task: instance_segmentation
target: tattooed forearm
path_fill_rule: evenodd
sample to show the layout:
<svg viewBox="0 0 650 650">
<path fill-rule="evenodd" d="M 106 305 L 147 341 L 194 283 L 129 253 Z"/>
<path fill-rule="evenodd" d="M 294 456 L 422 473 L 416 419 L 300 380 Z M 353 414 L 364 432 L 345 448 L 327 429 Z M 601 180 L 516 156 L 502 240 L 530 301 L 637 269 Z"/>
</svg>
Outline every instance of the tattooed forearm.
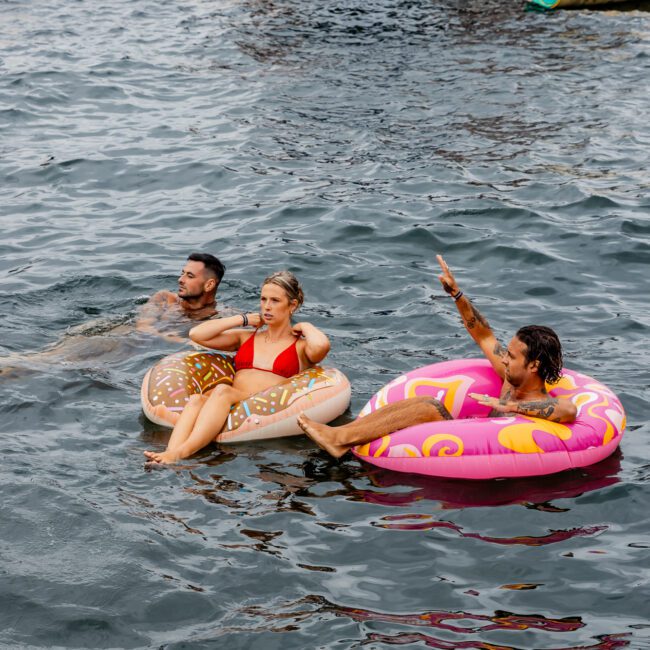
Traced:
<svg viewBox="0 0 650 650">
<path fill-rule="evenodd" d="M 517 407 L 517 412 L 530 416 L 545 419 L 556 422 L 560 421 L 560 417 L 554 417 L 555 411 L 558 405 L 558 398 L 549 397 L 548 399 L 524 402 L 518 402 Z"/>
<path fill-rule="evenodd" d="M 472 303 L 470 303 L 470 307 L 472 316 L 465 321 L 466 325 L 469 330 L 473 329 L 477 323 L 483 327 L 489 329 L 489 325 L 487 321 L 480 313 Z"/>
<path fill-rule="evenodd" d="M 511 390 L 509 389 L 504 392 L 504 393 L 499 399 L 499 404 L 505 406 L 507 405 L 511 398 Z M 498 417 L 503 415 L 503 411 L 493 408 L 488 415 L 488 417 Z"/>
</svg>

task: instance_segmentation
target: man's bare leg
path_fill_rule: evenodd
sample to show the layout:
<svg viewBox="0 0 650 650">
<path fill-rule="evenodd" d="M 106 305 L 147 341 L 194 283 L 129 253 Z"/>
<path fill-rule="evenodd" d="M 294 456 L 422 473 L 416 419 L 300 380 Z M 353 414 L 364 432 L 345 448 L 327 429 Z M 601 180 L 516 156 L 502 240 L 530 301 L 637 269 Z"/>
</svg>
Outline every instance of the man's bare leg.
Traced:
<svg viewBox="0 0 650 650">
<path fill-rule="evenodd" d="M 342 457 L 352 446 L 366 444 L 398 430 L 428 422 L 454 419 L 441 402 L 432 397 L 423 396 L 403 400 L 386 406 L 350 423 L 337 427 L 333 427 L 315 422 L 302 414 L 298 418 L 298 424 L 308 436 L 322 448 L 336 458 Z"/>
</svg>

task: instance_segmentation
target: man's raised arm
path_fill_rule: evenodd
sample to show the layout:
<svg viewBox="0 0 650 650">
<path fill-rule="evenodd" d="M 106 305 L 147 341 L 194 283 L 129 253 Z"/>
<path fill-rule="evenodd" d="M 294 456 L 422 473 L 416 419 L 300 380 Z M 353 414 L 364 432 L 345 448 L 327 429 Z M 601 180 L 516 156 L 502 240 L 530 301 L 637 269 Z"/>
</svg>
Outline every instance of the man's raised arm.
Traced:
<svg viewBox="0 0 650 650">
<path fill-rule="evenodd" d="M 505 375 L 505 370 L 502 359 L 505 349 L 497 340 L 487 321 L 459 288 L 456 281 L 447 264 L 441 255 L 437 255 L 437 260 L 443 272 L 438 277 L 444 289 L 454 300 L 464 325 L 472 338 L 479 346 L 492 365 L 497 374 L 503 379 Z"/>
</svg>

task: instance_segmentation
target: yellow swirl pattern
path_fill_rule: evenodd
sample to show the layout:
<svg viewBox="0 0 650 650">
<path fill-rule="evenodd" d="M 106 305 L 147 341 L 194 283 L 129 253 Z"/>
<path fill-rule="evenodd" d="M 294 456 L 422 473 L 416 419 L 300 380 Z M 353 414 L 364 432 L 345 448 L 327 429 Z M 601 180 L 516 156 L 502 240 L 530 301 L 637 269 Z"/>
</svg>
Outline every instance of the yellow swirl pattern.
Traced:
<svg viewBox="0 0 650 650">
<path fill-rule="evenodd" d="M 597 408 L 612 406 L 609 401 L 602 385 L 594 384 L 590 384 L 591 389 L 596 387 L 600 389 L 600 394 L 593 392 L 586 392 L 576 395 L 574 402 L 579 411 L 588 404 L 591 404 L 587 409 L 587 414 L 591 417 L 601 421 L 605 423 L 605 430 L 603 435 L 602 444 L 605 445 L 612 440 L 617 432 L 617 428 L 609 417 L 604 417 L 595 412 Z M 621 430 L 625 429 L 623 421 Z M 599 396 L 603 400 L 598 402 Z"/>
<path fill-rule="evenodd" d="M 410 380 L 405 387 L 405 398 L 417 397 L 417 389 L 423 386 L 437 388 L 445 392 L 443 403 L 446 409 L 455 417 L 457 417 L 467 393 L 474 382 L 472 378 L 462 375 L 455 375 L 457 376 L 441 379 L 421 377 Z"/>
<path fill-rule="evenodd" d="M 391 390 L 397 386 L 406 382 L 407 378 L 404 374 L 395 379 L 390 382 L 379 391 L 376 396 L 375 405 L 375 409 L 381 408 L 389 403 L 388 398 L 388 394 Z M 364 411 L 366 410 L 364 407 Z"/>
<path fill-rule="evenodd" d="M 430 457 L 432 447 L 440 442 L 448 442 L 456 445 L 456 450 L 452 452 L 452 447 L 449 445 L 442 446 L 438 451 L 437 456 L 462 456 L 464 449 L 464 444 L 462 439 L 452 434 L 436 434 L 428 437 L 422 444 L 422 452 L 424 457 Z"/>
<path fill-rule="evenodd" d="M 605 445 L 615 436 L 615 429 L 610 420 L 595 413 L 595 409 L 602 406 L 605 407 L 610 405 L 608 400 L 603 394 L 603 400 L 596 404 L 590 406 L 587 411 L 590 416 L 602 421 L 605 422 L 606 426 L 605 432 L 603 436 L 602 444 Z"/>
<path fill-rule="evenodd" d="M 391 435 L 387 435 L 382 437 L 378 449 L 374 452 L 373 457 L 380 457 L 390 444 L 391 442 Z M 370 446 L 372 442 L 360 446 L 355 448 L 356 453 L 362 456 L 370 457 Z"/>
<path fill-rule="evenodd" d="M 573 378 L 567 375 L 563 375 L 558 382 L 552 384 L 547 382 L 546 386 L 547 392 L 555 389 L 563 389 L 569 391 L 577 389 L 578 387 Z"/>
<path fill-rule="evenodd" d="M 562 440 L 569 440 L 572 436 L 572 431 L 568 426 L 552 422 L 524 416 L 524 419 L 531 423 L 518 423 L 507 426 L 500 430 L 498 436 L 499 443 L 504 447 L 513 451 L 524 454 L 537 453 L 544 453 L 543 449 L 539 447 L 535 441 L 533 434 L 536 431 L 544 431 Z"/>
</svg>

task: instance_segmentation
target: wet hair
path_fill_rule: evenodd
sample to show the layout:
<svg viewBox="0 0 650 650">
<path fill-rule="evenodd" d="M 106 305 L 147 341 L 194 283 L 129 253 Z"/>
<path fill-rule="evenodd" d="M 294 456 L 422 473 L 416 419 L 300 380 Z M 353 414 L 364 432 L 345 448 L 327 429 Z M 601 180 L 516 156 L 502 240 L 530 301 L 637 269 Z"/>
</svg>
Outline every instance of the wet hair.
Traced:
<svg viewBox="0 0 650 650">
<path fill-rule="evenodd" d="M 268 284 L 275 284 L 284 290 L 290 302 L 294 300 L 297 301 L 297 310 L 303 304 L 304 298 L 304 294 L 301 286 L 294 274 L 286 270 L 282 270 L 274 273 L 268 276 L 262 283 L 262 287 Z"/>
<path fill-rule="evenodd" d="M 550 327 L 535 325 L 530 325 L 520 328 L 515 335 L 521 342 L 525 344 L 527 349 L 525 354 L 527 363 L 539 361 L 538 374 L 542 380 L 551 384 L 556 383 L 562 376 L 562 368 L 563 362 L 561 344 L 556 333 Z"/>
<path fill-rule="evenodd" d="M 220 260 L 216 257 L 208 253 L 203 253 L 193 252 L 187 257 L 188 261 L 202 262 L 208 271 L 215 275 L 218 282 L 221 282 L 226 269 Z"/>
</svg>

